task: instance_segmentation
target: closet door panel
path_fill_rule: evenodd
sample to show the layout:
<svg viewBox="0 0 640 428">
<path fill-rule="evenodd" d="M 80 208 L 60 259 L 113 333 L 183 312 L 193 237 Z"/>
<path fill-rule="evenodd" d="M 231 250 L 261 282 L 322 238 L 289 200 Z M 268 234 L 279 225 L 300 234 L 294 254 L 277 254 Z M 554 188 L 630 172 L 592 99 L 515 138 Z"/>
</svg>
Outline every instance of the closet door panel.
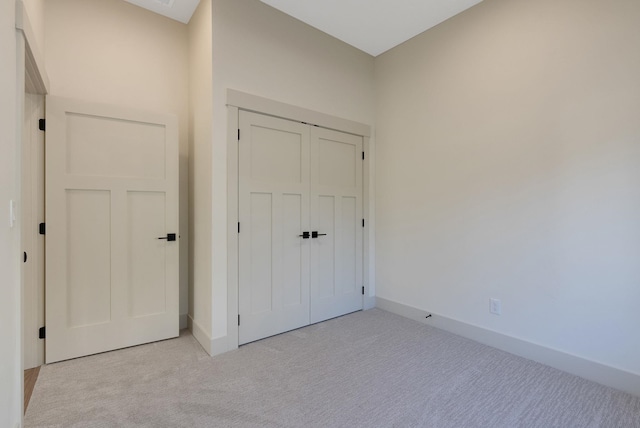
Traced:
<svg viewBox="0 0 640 428">
<path fill-rule="evenodd" d="M 299 236 L 309 228 L 309 126 L 299 123 L 249 112 L 240 111 L 239 169 L 239 312 L 240 318 L 239 343 L 243 344 L 307 325 L 309 321 L 309 240 Z"/>
<path fill-rule="evenodd" d="M 318 322 L 362 309 L 362 256 L 363 246 L 362 217 L 362 137 L 321 128 L 312 128 L 311 133 L 311 229 L 317 233 L 317 238 L 312 238 L 311 255 L 311 278 L 310 282 L 311 302 L 311 323 Z"/>
</svg>

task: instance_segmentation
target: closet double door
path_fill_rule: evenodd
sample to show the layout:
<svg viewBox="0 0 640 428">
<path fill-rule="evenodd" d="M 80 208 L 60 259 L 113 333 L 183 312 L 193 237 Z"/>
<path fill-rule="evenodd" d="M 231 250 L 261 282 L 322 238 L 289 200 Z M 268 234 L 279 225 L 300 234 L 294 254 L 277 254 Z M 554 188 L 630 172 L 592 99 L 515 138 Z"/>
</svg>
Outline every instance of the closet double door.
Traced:
<svg viewBox="0 0 640 428">
<path fill-rule="evenodd" d="M 243 344 L 362 309 L 363 236 L 362 217 L 362 137 L 251 112 L 240 111 L 239 128 L 239 343 Z"/>
</svg>

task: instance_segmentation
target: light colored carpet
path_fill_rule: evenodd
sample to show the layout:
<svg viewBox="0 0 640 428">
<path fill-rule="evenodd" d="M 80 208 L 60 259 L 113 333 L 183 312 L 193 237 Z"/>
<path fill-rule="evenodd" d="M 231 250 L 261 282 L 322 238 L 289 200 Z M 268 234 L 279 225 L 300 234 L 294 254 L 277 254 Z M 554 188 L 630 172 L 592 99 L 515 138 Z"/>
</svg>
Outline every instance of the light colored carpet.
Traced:
<svg viewBox="0 0 640 428">
<path fill-rule="evenodd" d="M 188 332 L 175 339 L 50 365 L 42 368 L 25 419 L 25 427 L 457 427 L 618 427 L 623 428 L 640 427 L 640 398 L 635 397 L 374 308 L 247 345 L 235 351 L 213 358 L 208 357 Z"/>
</svg>

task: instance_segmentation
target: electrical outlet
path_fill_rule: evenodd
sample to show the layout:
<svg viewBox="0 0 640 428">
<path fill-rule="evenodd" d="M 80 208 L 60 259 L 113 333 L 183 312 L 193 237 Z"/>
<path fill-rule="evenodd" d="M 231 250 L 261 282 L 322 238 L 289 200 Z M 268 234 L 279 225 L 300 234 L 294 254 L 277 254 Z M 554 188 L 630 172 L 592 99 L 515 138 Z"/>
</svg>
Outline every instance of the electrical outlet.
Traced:
<svg viewBox="0 0 640 428">
<path fill-rule="evenodd" d="M 490 313 L 497 315 L 501 315 L 501 302 L 499 299 L 491 298 L 490 301 Z"/>
</svg>

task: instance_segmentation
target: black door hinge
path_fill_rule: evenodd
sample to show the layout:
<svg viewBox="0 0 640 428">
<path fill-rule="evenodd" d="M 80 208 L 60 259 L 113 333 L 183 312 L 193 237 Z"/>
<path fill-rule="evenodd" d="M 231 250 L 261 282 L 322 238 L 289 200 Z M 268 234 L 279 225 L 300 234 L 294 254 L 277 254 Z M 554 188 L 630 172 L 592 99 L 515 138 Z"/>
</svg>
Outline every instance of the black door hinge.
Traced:
<svg viewBox="0 0 640 428">
<path fill-rule="evenodd" d="M 365 225 L 365 219 L 362 219 L 362 226 L 364 229 Z"/>
<path fill-rule="evenodd" d="M 46 120 L 44 119 L 39 119 L 38 123 L 38 127 L 40 131 L 45 131 L 46 127 Z"/>
<path fill-rule="evenodd" d="M 363 150 L 362 155 L 362 160 L 366 159 L 365 158 L 365 153 Z"/>
<path fill-rule="evenodd" d="M 39 226 L 39 234 L 41 235 L 45 235 L 46 233 L 46 224 L 44 223 L 40 223 Z"/>
<path fill-rule="evenodd" d="M 240 326 L 240 315 L 238 315 L 238 326 Z"/>
<path fill-rule="evenodd" d="M 39 339 L 45 339 L 46 337 L 46 327 L 43 327 L 39 328 Z"/>
<path fill-rule="evenodd" d="M 23 252 L 23 263 L 26 263 L 28 258 L 27 252 Z"/>
<path fill-rule="evenodd" d="M 237 138 L 239 142 L 240 140 L 240 129 L 238 129 Z"/>
<path fill-rule="evenodd" d="M 366 287 L 362 286 L 362 295 L 365 295 L 365 288 Z"/>
<path fill-rule="evenodd" d="M 240 222 L 238 222 L 238 233 L 240 233 Z"/>
</svg>

